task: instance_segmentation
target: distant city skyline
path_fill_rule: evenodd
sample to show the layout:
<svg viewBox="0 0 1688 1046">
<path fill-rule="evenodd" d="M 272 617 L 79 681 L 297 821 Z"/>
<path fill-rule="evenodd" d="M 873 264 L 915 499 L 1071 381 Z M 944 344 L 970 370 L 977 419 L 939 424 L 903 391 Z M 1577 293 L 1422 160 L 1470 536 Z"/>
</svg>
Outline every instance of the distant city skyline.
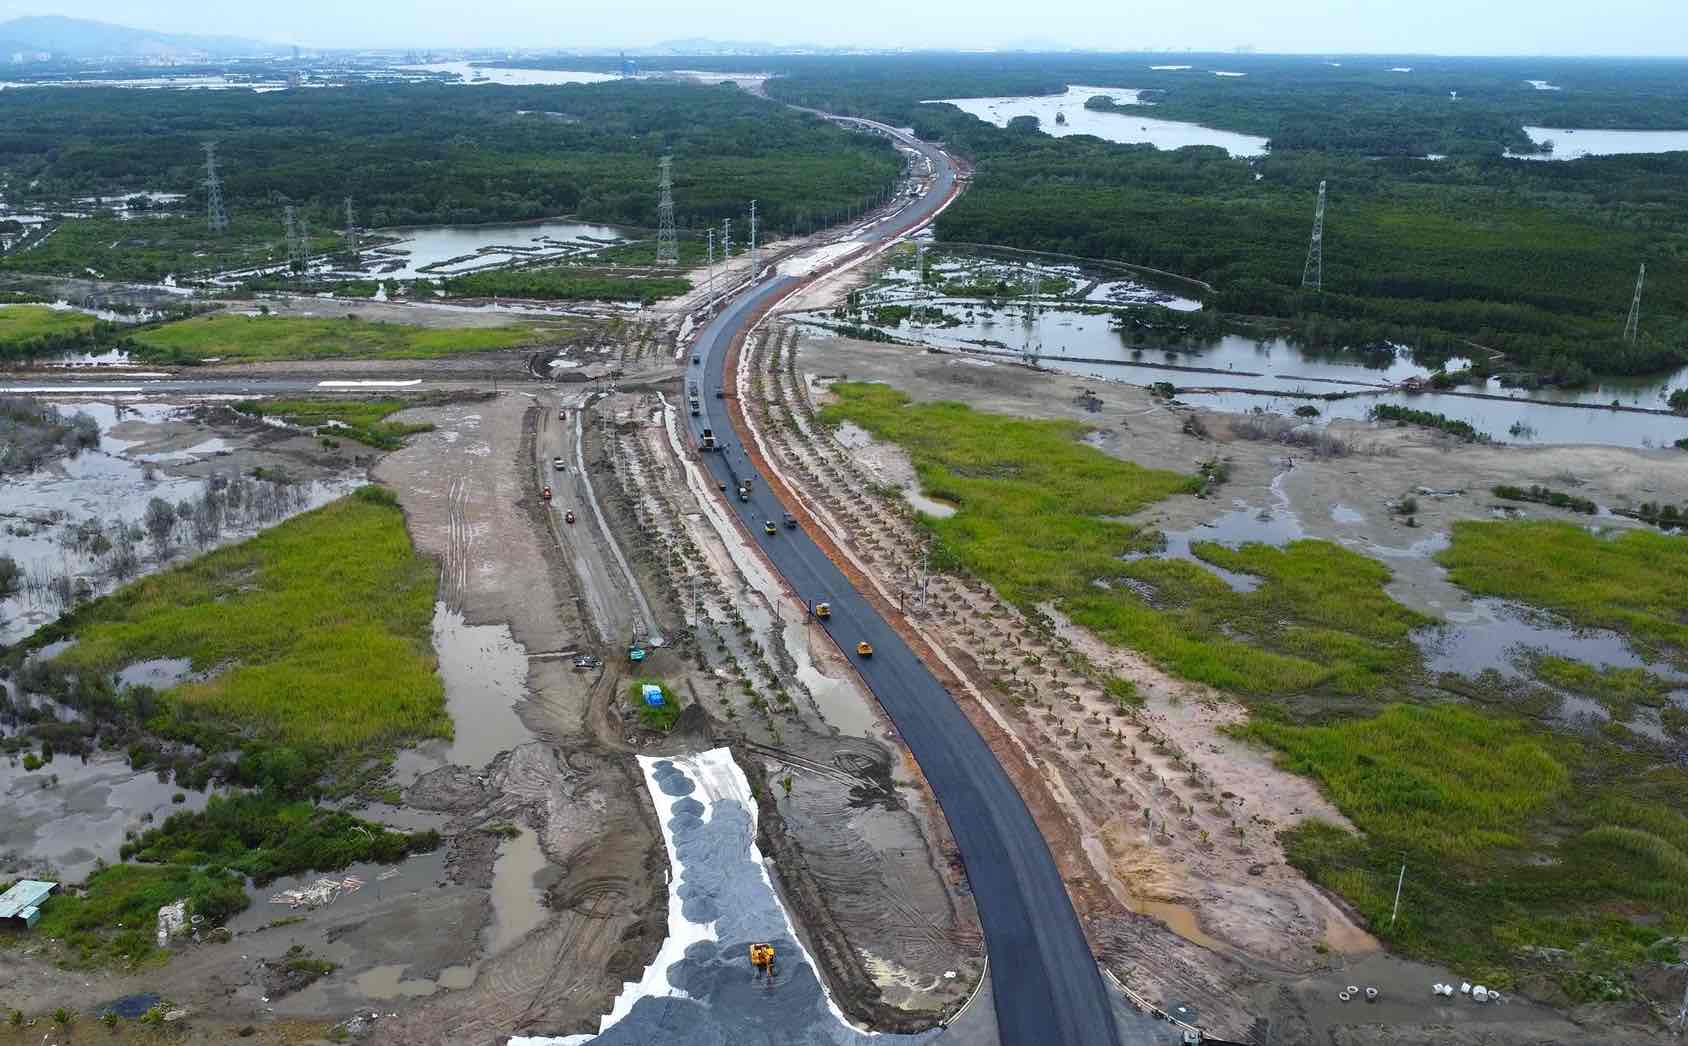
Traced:
<svg viewBox="0 0 1688 1046">
<path fill-rule="evenodd" d="M 1264 53 L 1680 57 L 1688 54 L 1688 4 L 1643 0 L 1614 0 L 1596 5 L 1558 0 L 1505 0 L 1485 6 L 1453 0 L 1339 2 L 1335 0 L 1210 0 L 1198 6 L 1174 0 L 1147 0 L 1128 6 L 1097 0 L 1054 0 L 1031 7 L 1002 0 L 925 0 L 858 0 L 844 17 L 834 9 L 761 0 L 742 0 L 720 10 L 666 0 L 578 0 L 561 6 L 539 0 L 494 0 L 476 5 L 470 18 L 457 0 L 368 0 L 356 5 L 320 0 L 300 0 L 284 5 L 204 5 L 197 0 L 155 0 L 141 8 L 116 0 L 71 0 L 46 7 L 37 0 L 0 0 L 0 20 L 48 13 L 164 32 L 238 36 L 310 48 L 648 49 L 674 39 L 693 38 L 798 46 L 934 49 L 1034 49 L 1076 47 L 1104 51 L 1183 50 L 1226 52 L 1241 47 Z"/>
</svg>

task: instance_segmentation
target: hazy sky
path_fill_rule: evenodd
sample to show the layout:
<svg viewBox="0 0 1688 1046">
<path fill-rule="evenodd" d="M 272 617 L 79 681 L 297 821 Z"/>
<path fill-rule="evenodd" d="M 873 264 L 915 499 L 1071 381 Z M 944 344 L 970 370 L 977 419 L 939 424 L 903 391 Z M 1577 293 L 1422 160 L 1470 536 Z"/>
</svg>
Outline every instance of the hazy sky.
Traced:
<svg viewBox="0 0 1688 1046">
<path fill-rule="evenodd" d="M 162 30 L 223 33 L 318 47 L 637 47 L 683 37 L 882 47 L 981 48 L 1044 40 L 1089 48 L 1226 50 L 1245 44 L 1262 51 L 1475 54 L 1583 54 L 1688 55 L 1688 2 L 1681 0 L 1272 0 L 891 0 L 736 0 L 731 4 L 667 0 L 313 0 L 206 4 L 205 0 L 56 0 L 0 0 L 0 20 L 22 14 L 61 14 Z"/>
</svg>

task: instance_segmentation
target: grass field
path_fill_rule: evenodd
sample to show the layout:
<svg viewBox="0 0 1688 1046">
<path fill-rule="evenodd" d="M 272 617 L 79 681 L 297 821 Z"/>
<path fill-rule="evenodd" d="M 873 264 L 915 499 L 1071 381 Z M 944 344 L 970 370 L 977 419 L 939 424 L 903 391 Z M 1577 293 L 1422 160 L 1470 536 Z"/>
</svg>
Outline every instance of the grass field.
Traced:
<svg viewBox="0 0 1688 1046">
<path fill-rule="evenodd" d="M 1688 544 L 1678 537 L 1650 530 L 1596 533 L 1569 523 L 1534 521 L 1459 522 L 1453 528 L 1451 545 L 1437 555 L 1453 582 L 1476 595 L 1516 600 L 1562 615 L 1578 626 L 1615 629 L 1625 634 L 1647 651 L 1680 660 L 1688 656 Z"/>
<path fill-rule="evenodd" d="M 1085 427 L 1071 422 L 1033 421 L 981 413 L 955 403 L 910 404 L 904 395 L 880 384 L 835 385 L 839 401 L 823 413 L 828 421 L 849 420 L 909 451 L 925 493 L 958 506 L 954 517 L 926 521 L 937 538 L 936 559 L 986 579 L 1022 608 L 1050 600 L 1111 643 L 1140 650 L 1184 678 L 1251 695 L 1281 697 L 1316 691 L 1367 697 L 1416 672 L 1420 659 L 1407 634 L 1428 620 L 1389 599 L 1383 590 L 1390 572 L 1374 560 L 1327 542 L 1299 541 L 1282 548 L 1253 545 L 1235 550 L 1204 542 L 1192 550 L 1206 562 L 1261 579 L 1254 592 L 1234 592 L 1219 576 L 1188 560 L 1121 557 L 1155 550 L 1155 536 L 1118 519 L 1172 494 L 1195 492 L 1200 479 L 1122 462 L 1080 442 Z"/>
<path fill-rule="evenodd" d="M 413 551 L 396 501 L 377 487 L 359 493 L 293 519 L 242 544 L 221 548 L 180 567 L 143 579 L 75 612 L 68 627 L 78 642 L 54 661 L 72 670 L 109 675 L 131 663 L 156 658 L 191 658 L 195 672 L 211 672 L 210 679 L 176 686 L 164 698 L 165 732 L 189 732 L 198 717 L 234 725 L 267 740 L 335 753 L 452 735 L 431 647 L 431 626 L 437 571 L 433 562 Z"/>
<path fill-rule="evenodd" d="M 92 330 L 96 321 L 94 317 L 74 311 L 53 309 L 44 305 L 0 305 L 0 344 L 27 341 L 40 337 Z"/>
<path fill-rule="evenodd" d="M 627 690 L 627 699 L 642 724 L 651 730 L 668 731 L 680 716 L 682 709 L 678 698 L 666 684 L 657 679 L 645 678 L 631 683 Z M 665 702 L 659 706 L 652 706 L 646 703 L 643 697 L 643 686 L 648 684 L 660 686 Z"/>
<path fill-rule="evenodd" d="M 384 421 L 392 414 L 418 403 L 388 398 L 369 400 L 327 399 L 256 400 L 237 404 L 236 409 L 244 413 L 278 418 L 301 427 L 319 427 L 332 424 L 333 436 L 349 438 L 383 450 L 397 449 L 406 436 L 432 430 L 434 425 L 426 423 L 413 424 Z"/>
<path fill-rule="evenodd" d="M 1523 977 L 1546 978 L 1578 1002 L 1635 995 L 1628 977 L 1636 962 L 1675 962 L 1681 948 L 1670 939 L 1688 931 L 1688 820 L 1681 809 L 1688 773 L 1600 742 L 1554 736 L 1522 720 L 1455 706 L 1391 706 L 1379 715 L 1312 727 L 1256 720 L 1247 733 L 1279 749 L 1284 765 L 1315 778 L 1362 833 L 1357 835 L 1317 822 L 1304 823 L 1285 837 L 1291 862 L 1353 904 L 1381 937 L 1406 954 L 1449 962 L 1474 981 L 1516 987 Z M 1404 860 L 1408 870 L 1399 919 L 1389 923 L 1397 874 Z M 1543 964 L 1524 949 L 1563 949 L 1565 954 Z"/>
<path fill-rule="evenodd" d="M 238 362 L 262 360 L 303 360 L 336 358 L 417 359 L 517 347 L 543 341 L 551 332 L 528 324 L 438 329 L 352 319 L 267 316 L 241 316 L 221 314 L 184 320 L 136 333 L 134 339 L 147 358 L 184 362 L 215 358 Z"/>
</svg>

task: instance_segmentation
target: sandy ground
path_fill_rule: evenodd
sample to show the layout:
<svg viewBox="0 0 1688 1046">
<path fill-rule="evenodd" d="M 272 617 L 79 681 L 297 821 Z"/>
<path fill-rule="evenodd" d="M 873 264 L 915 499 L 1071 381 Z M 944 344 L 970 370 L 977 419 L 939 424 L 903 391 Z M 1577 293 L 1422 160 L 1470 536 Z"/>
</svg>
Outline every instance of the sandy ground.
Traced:
<svg viewBox="0 0 1688 1046">
<path fill-rule="evenodd" d="M 1017 616 L 983 586 L 937 576 L 930 582 L 925 613 L 916 597 L 918 536 L 906 523 L 908 507 L 945 511 L 920 495 L 905 454 L 846 426 L 837 441 L 770 438 L 830 529 L 879 579 L 888 595 L 908 602 L 914 627 L 943 647 L 991 706 L 990 722 L 1004 730 L 1005 765 L 1016 759 L 1034 766 L 1063 824 L 1039 817 L 1059 856 L 1067 838 L 1082 851 L 1086 873 L 1067 872 L 1076 902 L 1109 964 L 1150 1000 L 1169 1003 L 1204 997 L 1209 1030 L 1242 1034 L 1253 1015 L 1335 1030 L 1349 1015 L 1318 1008 L 1336 968 L 1359 962 L 1389 994 L 1417 996 L 1453 974 L 1392 959 L 1333 901 L 1286 864 L 1274 834 L 1308 816 L 1345 823 L 1311 782 L 1274 768 L 1270 755 L 1223 734 L 1245 711 L 1223 695 L 1171 678 L 1134 653 L 1112 649 L 1060 619 L 1058 633 L 1099 667 L 1134 680 L 1147 702 L 1140 712 L 1119 719 L 1086 681 L 1057 671 L 1030 681 L 1009 666 L 1034 648 Z M 1075 420 L 1099 428 L 1090 443 L 1140 464 L 1189 471 L 1217 454 L 1232 463 L 1232 478 L 1215 499 L 1176 498 L 1145 511 L 1143 523 L 1183 530 L 1244 509 L 1290 519 L 1306 536 L 1330 538 L 1385 558 L 1398 574 L 1391 592 L 1431 613 L 1447 613 L 1468 605 L 1427 558 L 1451 520 L 1491 518 L 1495 482 L 1542 483 L 1619 506 L 1647 499 L 1680 501 L 1688 491 L 1688 470 L 1676 453 L 1599 447 L 1468 447 L 1416 430 L 1341 423 L 1336 431 L 1367 450 L 1363 455 L 1315 461 L 1278 445 L 1233 439 L 1223 416 L 1204 417 L 1214 440 L 1182 434 L 1184 412 L 1155 402 L 1145 390 L 893 346 L 804 336 L 798 363 L 786 359 L 783 387 L 745 388 L 753 415 L 809 429 L 802 412 L 835 376 L 887 381 L 919 400 L 952 399 L 1000 413 Z M 1569 1024 L 1548 1012 L 1510 1009 L 1507 1021 L 1540 1026 L 1543 1041 L 1578 1041 Z M 1406 528 L 1384 508 L 1421 487 L 1464 492 L 1450 497 L 1420 496 L 1419 528 Z M 906 505 L 881 508 L 861 492 L 870 483 L 900 490 Z M 1442 1015 L 1451 1028 L 1463 1028 L 1472 1013 Z M 1525 514 L 1587 519 L 1527 505 Z M 1059 649 L 1036 651 L 1059 662 Z"/>
</svg>

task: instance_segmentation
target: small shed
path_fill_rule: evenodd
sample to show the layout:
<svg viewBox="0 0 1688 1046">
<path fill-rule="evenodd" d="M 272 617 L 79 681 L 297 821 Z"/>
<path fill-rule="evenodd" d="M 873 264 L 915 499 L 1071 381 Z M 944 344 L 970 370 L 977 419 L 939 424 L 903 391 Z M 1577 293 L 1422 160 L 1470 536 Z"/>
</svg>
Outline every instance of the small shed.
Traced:
<svg viewBox="0 0 1688 1046">
<path fill-rule="evenodd" d="M 645 683 L 642 687 L 642 695 L 646 704 L 651 707 L 661 707 L 664 703 L 664 696 L 660 686 Z"/>
<path fill-rule="evenodd" d="M 40 917 L 40 905 L 58 889 L 58 883 L 25 879 L 16 883 L 0 897 L 0 925 L 18 929 L 33 928 Z"/>
</svg>

